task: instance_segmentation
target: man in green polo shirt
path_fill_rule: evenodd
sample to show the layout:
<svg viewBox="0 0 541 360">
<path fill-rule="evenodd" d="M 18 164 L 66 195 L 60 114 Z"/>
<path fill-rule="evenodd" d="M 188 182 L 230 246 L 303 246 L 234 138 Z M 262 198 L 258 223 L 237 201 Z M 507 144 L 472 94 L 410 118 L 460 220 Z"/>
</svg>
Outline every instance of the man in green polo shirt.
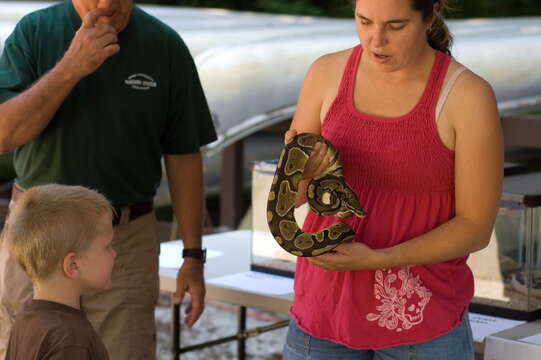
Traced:
<svg viewBox="0 0 541 360">
<path fill-rule="evenodd" d="M 185 248 L 189 249 L 177 280 L 177 296 L 182 299 L 187 291 L 192 301 L 185 322 L 191 327 L 203 311 L 205 290 L 202 270 L 201 221 L 203 192 L 200 147 L 217 139 L 192 57 L 180 37 L 170 28 L 132 4 L 132 0 L 66 0 L 61 3 L 25 16 L 7 40 L 0 61 L 0 153 L 14 151 L 14 161 L 17 177 L 12 200 L 16 201 L 17 193 L 32 186 L 49 183 L 86 186 L 98 190 L 108 197 L 116 209 L 114 247 L 118 254 L 113 273 L 113 285 L 110 289 L 81 299 L 83 308 L 106 344 L 111 359 L 120 360 L 155 359 L 154 309 L 158 293 L 158 259 L 159 245 L 151 203 L 162 174 L 161 160 L 163 156 L 175 213 L 182 229 Z M 9 255 L 4 240 L 0 255 L 0 346 L 6 342 L 12 318 L 18 312 L 23 301 L 31 296 L 31 288 L 25 275 Z"/>
</svg>

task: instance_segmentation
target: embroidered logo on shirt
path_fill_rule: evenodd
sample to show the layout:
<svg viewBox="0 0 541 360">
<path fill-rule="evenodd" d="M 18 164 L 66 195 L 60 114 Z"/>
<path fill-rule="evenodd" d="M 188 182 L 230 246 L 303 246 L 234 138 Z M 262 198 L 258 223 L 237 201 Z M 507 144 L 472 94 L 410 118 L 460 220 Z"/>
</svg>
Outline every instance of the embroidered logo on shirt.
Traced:
<svg viewBox="0 0 541 360">
<path fill-rule="evenodd" d="M 378 321 L 378 326 L 399 332 L 410 329 L 414 326 L 423 322 L 423 312 L 432 295 L 431 291 L 424 286 L 420 279 L 419 275 L 415 276 L 410 272 L 410 266 L 399 269 L 398 276 L 390 270 L 377 270 L 375 274 L 374 294 L 376 299 L 382 304 L 376 307 L 378 314 L 370 313 L 365 318 L 370 321 Z M 397 279 L 401 281 L 399 285 Z"/>
<path fill-rule="evenodd" d="M 131 75 L 125 80 L 125 85 L 131 86 L 132 89 L 141 90 L 148 90 L 151 88 L 156 88 L 157 86 L 157 82 L 150 76 L 142 73 L 139 73 Z"/>
</svg>

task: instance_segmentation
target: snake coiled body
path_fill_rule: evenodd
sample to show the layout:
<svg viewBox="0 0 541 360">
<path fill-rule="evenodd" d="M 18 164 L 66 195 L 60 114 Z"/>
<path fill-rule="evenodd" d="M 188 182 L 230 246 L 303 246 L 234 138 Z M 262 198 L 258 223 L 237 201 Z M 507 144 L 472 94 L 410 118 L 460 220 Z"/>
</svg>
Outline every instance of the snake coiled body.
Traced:
<svg viewBox="0 0 541 360">
<path fill-rule="evenodd" d="M 296 221 L 294 214 L 296 196 L 305 166 L 314 145 L 318 142 L 324 142 L 327 146 L 327 151 L 330 161 L 323 174 L 311 180 L 307 188 L 307 196 L 310 209 L 319 215 L 344 218 L 354 215 L 361 218 L 366 215 L 353 190 L 346 184 L 338 154 L 332 145 L 326 140 L 320 136 L 308 133 L 298 134 L 290 143 L 285 146 L 281 154 L 269 194 L 267 206 L 267 219 L 270 230 L 278 244 L 286 251 L 296 256 L 309 257 L 320 255 L 330 251 L 343 242 L 351 241 L 356 233 L 346 223 L 338 222 L 316 233 L 307 233 L 302 231 Z"/>
</svg>

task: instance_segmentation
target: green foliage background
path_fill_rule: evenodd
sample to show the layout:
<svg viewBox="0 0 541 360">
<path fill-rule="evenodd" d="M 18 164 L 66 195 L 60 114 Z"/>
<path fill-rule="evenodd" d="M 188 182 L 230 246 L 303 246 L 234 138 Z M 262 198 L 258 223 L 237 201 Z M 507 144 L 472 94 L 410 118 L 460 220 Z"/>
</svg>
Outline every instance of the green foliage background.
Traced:
<svg viewBox="0 0 541 360">
<path fill-rule="evenodd" d="M 324 16 L 341 17 L 347 17 L 352 15 L 350 0 L 135 0 L 139 3 L 184 6 L 210 7 L 278 13 Z M 457 18 L 484 17 L 536 16 L 541 16 L 541 0 L 453 0 L 454 11 L 447 16 Z"/>
</svg>

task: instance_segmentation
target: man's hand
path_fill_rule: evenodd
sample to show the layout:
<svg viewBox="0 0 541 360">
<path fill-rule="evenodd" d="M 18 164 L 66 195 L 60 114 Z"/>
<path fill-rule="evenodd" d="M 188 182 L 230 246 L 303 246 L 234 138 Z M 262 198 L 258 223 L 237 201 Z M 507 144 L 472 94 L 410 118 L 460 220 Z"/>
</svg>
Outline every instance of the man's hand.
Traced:
<svg viewBox="0 0 541 360">
<path fill-rule="evenodd" d="M 120 49 L 115 28 L 108 24 L 98 23 L 99 17 L 110 15 L 110 10 L 99 8 L 86 13 L 81 26 L 76 33 L 68 49 L 60 63 L 63 70 L 77 78 L 83 78 L 92 73 L 104 63 L 107 58 L 117 53 Z"/>
<path fill-rule="evenodd" d="M 190 296 L 190 302 L 187 307 L 185 312 L 186 314 L 185 323 L 190 329 L 197 320 L 198 320 L 204 309 L 204 300 L 206 292 L 205 288 L 203 272 L 203 265 L 199 259 L 185 258 L 184 262 L 177 275 L 177 287 L 175 295 L 176 299 L 181 303 L 187 291 Z"/>
</svg>

